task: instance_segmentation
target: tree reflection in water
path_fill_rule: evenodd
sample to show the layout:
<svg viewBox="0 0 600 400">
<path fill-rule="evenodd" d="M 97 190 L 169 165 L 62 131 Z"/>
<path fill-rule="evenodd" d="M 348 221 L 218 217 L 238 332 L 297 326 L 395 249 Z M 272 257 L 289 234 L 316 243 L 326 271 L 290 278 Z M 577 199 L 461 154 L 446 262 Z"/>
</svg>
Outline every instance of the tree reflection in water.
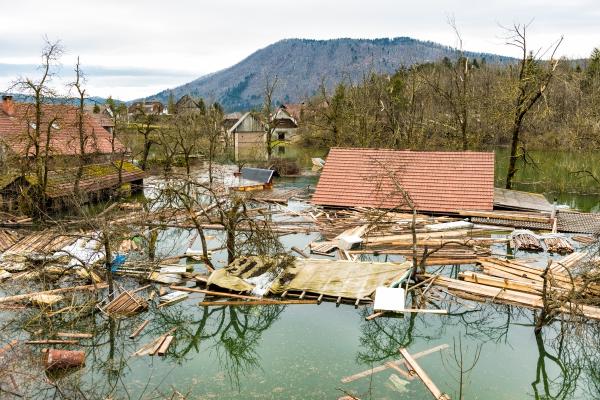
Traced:
<svg viewBox="0 0 600 400">
<path fill-rule="evenodd" d="M 240 375 L 250 372 L 260 367 L 260 360 L 256 349 L 264 332 L 277 320 L 285 309 L 284 305 L 270 305 L 257 307 L 247 306 L 233 307 L 229 306 L 213 307 L 202 307 L 200 318 L 194 313 L 182 313 L 177 308 L 161 311 L 154 318 L 161 320 L 160 324 L 177 327 L 175 347 L 168 352 L 167 356 L 176 359 L 180 362 L 188 357 L 193 357 L 192 351 L 198 354 L 201 345 L 208 346 L 214 351 L 222 367 L 226 371 L 231 382 L 239 388 Z"/>
</svg>

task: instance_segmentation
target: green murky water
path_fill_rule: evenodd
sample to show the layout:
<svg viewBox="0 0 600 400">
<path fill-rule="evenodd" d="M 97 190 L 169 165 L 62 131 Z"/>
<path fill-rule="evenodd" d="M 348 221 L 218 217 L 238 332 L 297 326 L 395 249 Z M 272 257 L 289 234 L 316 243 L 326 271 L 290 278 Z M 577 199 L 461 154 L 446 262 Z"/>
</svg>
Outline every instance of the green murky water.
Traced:
<svg viewBox="0 0 600 400">
<path fill-rule="evenodd" d="M 574 333 L 568 325 L 557 322 L 544 330 L 543 340 L 534 336 L 531 324 L 534 312 L 516 307 L 478 304 L 465 301 L 444 303 L 449 315 L 414 314 L 399 318 L 381 318 L 370 321 L 363 320 L 372 311 L 368 308 L 334 304 L 243 307 L 200 308 L 197 304 L 203 296 L 195 294 L 184 302 L 160 310 L 152 309 L 138 316 L 112 322 L 99 315 L 30 323 L 29 333 L 41 326 L 95 332 L 94 339 L 81 341 L 87 355 L 85 367 L 61 379 L 59 384 L 74 398 L 150 399 L 171 398 L 175 390 L 193 399 L 337 399 L 347 391 L 362 399 L 432 399 L 431 395 L 417 378 L 409 382 L 390 369 L 347 383 L 341 383 L 342 378 L 400 358 L 397 348 L 406 347 L 412 354 L 443 344 L 449 344 L 448 349 L 420 358 L 419 362 L 442 391 L 458 399 L 461 356 L 464 370 L 473 369 L 463 375 L 464 399 L 506 400 L 521 399 L 600 399 L 600 325 L 593 322 Z M 135 350 L 175 326 L 175 340 L 165 357 L 132 357 Z M 159 246 L 164 253 L 179 254 L 187 248 L 190 233 L 186 231 L 171 229 L 161 233 Z M 17 320 L 2 326 L 2 342 L 16 336 L 27 337 L 20 325 L 31 316 L 27 313 L 1 312 L 2 321 Z M 562 193 L 558 201 L 598 211 L 598 198 Z M 300 234 L 283 237 L 283 245 L 302 247 L 318 236 Z M 281 180 L 279 185 L 300 187 L 315 184 L 315 176 Z M 138 338 L 130 341 L 129 334 L 143 319 L 150 319 L 150 324 Z M 35 398 L 47 398 L 54 390 L 32 387 Z M 212 256 L 219 265 L 225 264 L 225 253 L 216 251 Z M 219 247 L 218 232 L 207 232 L 216 237 L 209 242 L 209 248 Z M 533 255 L 543 264 L 545 255 Z M 561 337 L 557 334 L 561 329 L 569 332 Z M 531 254 L 521 253 L 517 257 L 528 258 Z"/>
</svg>

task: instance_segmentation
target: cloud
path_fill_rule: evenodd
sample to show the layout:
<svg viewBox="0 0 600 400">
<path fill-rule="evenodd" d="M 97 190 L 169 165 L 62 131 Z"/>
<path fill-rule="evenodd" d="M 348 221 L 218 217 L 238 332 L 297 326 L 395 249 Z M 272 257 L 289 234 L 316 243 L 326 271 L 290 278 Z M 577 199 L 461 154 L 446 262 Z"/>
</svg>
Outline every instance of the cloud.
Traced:
<svg viewBox="0 0 600 400">
<path fill-rule="evenodd" d="M 149 95 L 160 85 L 173 86 L 188 76 L 193 78 L 225 68 L 239 61 L 256 50 L 284 38 L 328 39 L 341 37 L 368 38 L 405 36 L 434 41 L 447 45 L 456 45 L 456 39 L 446 22 L 449 15 L 454 15 L 464 41 L 465 50 L 515 55 L 515 51 L 505 45 L 501 25 L 534 21 L 530 29 L 530 42 L 534 48 L 546 46 L 564 34 L 565 38 L 559 54 L 571 57 L 587 57 L 594 46 L 600 46 L 600 31 L 596 28 L 600 13 L 600 2 L 592 0 L 503 0 L 450 2 L 443 0 L 424 0 L 417 2 L 403 2 L 395 0 L 305 0 L 301 2 L 288 2 L 261 0 L 223 0 L 210 2 L 189 0 L 164 1 L 160 0 L 105 0 L 101 2 L 25 0 L 3 4 L 0 18 L 0 63 L 15 65 L 37 64 L 45 35 L 52 40 L 60 39 L 67 51 L 62 63 L 70 66 L 79 55 L 95 88 L 103 92 L 111 89 L 108 77 L 115 77 L 112 94 L 128 99 L 140 96 L 145 84 Z M 131 85 L 121 79 L 132 76 Z"/>
</svg>

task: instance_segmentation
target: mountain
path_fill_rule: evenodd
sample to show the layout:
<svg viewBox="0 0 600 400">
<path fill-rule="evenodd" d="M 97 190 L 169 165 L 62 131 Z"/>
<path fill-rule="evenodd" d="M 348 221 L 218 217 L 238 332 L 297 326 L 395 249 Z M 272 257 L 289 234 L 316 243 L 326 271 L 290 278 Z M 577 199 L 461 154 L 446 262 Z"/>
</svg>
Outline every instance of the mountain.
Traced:
<svg viewBox="0 0 600 400">
<path fill-rule="evenodd" d="M 186 94 L 203 98 L 211 102 L 219 101 L 227 111 L 245 110 L 259 107 L 262 103 L 262 96 L 267 76 L 270 80 L 278 76 L 278 85 L 274 96 L 277 103 L 297 102 L 315 94 L 323 80 L 329 89 L 344 79 L 357 80 L 369 72 L 392 73 L 402 66 L 409 66 L 413 64 L 439 60 L 445 57 L 454 58 L 457 54 L 455 49 L 432 42 L 421 41 L 406 37 L 400 37 L 391 39 L 351 39 L 347 38 L 328 40 L 285 39 L 257 51 L 231 67 L 199 78 L 181 86 L 163 91 L 146 99 L 166 102 L 171 92 L 176 100 Z M 508 57 L 490 54 L 468 52 L 467 57 L 483 59 L 490 63 L 501 63 L 511 61 Z"/>
<path fill-rule="evenodd" d="M 18 102 L 33 103 L 34 101 L 34 97 L 29 95 L 18 93 L 4 93 L 0 92 L 0 96 L 8 95 L 12 96 L 14 101 Z M 45 99 L 45 102 L 49 103 L 79 105 L 79 100 L 75 98 L 68 98 L 57 97 Z M 92 105 L 97 104 L 101 105 L 106 103 L 107 99 L 102 97 L 94 96 L 90 97 L 86 97 L 84 101 L 85 105 Z M 122 103 L 122 101 L 117 99 L 113 99 L 117 103 Z"/>
</svg>

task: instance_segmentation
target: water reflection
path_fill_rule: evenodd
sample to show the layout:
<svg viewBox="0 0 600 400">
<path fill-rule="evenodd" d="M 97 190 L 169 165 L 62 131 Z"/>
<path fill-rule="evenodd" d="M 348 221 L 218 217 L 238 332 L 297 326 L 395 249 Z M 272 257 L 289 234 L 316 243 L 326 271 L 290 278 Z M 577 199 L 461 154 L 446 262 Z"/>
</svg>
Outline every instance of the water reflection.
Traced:
<svg viewBox="0 0 600 400">
<path fill-rule="evenodd" d="M 159 324 L 177 327 L 176 336 L 176 346 L 166 355 L 180 362 L 185 359 L 192 358 L 197 353 L 208 348 L 214 352 L 221 368 L 225 370 L 231 382 L 239 388 L 240 376 L 260 368 L 260 357 L 257 351 L 257 347 L 260 343 L 262 334 L 270 328 L 274 322 L 278 320 L 285 308 L 282 304 L 257 307 L 248 306 L 236 307 L 225 306 L 217 307 L 201 307 L 199 313 L 183 313 L 177 307 L 161 311 L 155 316 Z"/>
</svg>

